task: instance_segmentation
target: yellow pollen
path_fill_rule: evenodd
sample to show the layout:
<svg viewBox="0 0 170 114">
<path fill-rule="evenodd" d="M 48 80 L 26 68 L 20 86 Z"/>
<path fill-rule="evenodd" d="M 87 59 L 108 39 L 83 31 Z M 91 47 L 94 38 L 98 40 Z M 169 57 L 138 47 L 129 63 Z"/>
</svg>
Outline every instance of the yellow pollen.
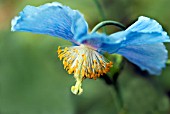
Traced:
<svg viewBox="0 0 170 114">
<path fill-rule="evenodd" d="M 58 49 L 57 53 L 58 52 L 59 55 L 62 51 L 61 49 Z"/>
<path fill-rule="evenodd" d="M 96 63 L 98 62 L 94 59 L 93 62 Z"/>
<path fill-rule="evenodd" d="M 58 46 L 58 50 L 62 49 L 61 48 L 61 46 Z"/>
</svg>

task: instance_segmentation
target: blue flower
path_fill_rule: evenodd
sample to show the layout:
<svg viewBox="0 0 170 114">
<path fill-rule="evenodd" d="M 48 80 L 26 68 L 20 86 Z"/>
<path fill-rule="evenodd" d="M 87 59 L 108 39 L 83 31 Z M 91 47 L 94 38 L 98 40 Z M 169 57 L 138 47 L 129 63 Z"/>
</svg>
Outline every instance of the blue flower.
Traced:
<svg viewBox="0 0 170 114">
<path fill-rule="evenodd" d="M 102 53 L 107 52 L 111 54 L 114 53 L 121 54 L 131 62 L 137 65 L 143 70 L 147 70 L 150 74 L 155 75 L 159 75 L 163 67 L 165 67 L 165 63 L 167 59 L 167 51 L 163 43 L 164 42 L 170 42 L 169 37 L 165 31 L 163 31 L 162 26 L 156 21 L 147 17 L 140 16 L 136 22 L 126 29 L 126 30 L 114 33 L 108 36 L 102 33 L 88 33 L 88 25 L 83 16 L 79 11 L 73 10 L 68 7 L 56 2 L 48 3 L 44 5 L 38 7 L 30 6 L 26 6 L 19 16 L 14 18 L 11 24 L 12 24 L 11 31 L 24 31 L 42 34 L 47 34 L 53 36 L 62 38 L 68 40 L 77 46 L 66 47 L 64 48 L 58 47 L 58 57 L 63 60 L 64 68 L 68 71 L 69 75 L 73 73 L 76 80 L 76 84 L 71 89 L 74 94 L 81 94 L 83 90 L 81 87 L 83 79 L 88 78 L 93 78 L 95 79 L 108 72 L 110 68 L 113 64 L 102 55 Z"/>
</svg>

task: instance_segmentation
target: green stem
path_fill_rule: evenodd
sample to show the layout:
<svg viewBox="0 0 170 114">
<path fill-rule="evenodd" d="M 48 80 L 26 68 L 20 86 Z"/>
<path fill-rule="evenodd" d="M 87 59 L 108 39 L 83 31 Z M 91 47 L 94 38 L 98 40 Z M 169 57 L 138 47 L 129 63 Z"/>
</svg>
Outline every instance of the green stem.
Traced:
<svg viewBox="0 0 170 114">
<path fill-rule="evenodd" d="M 123 108 L 124 106 L 123 98 L 121 93 L 118 81 L 118 78 L 120 74 L 124 67 L 125 61 L 122 57 L 122 60 L 119 64 L 119 69 L 115 74 L 114 72 L 114 76 L 112 78 L 113 82 L 112 80 L 112 84 L 117 94 L 118 100 L 119 100 L 120 108 Z"/>
<path fill-rule="evenodd" d="M 95 3 L 98 9 L 99 13 L 100 14 L 102 19 L 100 20 L 104 21 L 106 19 L 105 16 L 104 12 L 101 5 L 100 4 L 98 0 L 94 0 Z M 103 30 L 106 34 L 106 28 L 103 28 Z"/>
<path fill-rule="evenodd" d="M 121 93 L 118 81 L 118 78 L 120 74 L 123 69 L 125 62 L 123 59 L 119 66 L 119 70 L 112 75 L 114 76 L 111 77 L 106 74 L 100 78 L 104 79 L 107 84 L 113 87 L 114 91 L 115 90 L 118 101 L 119 107 L 118 105 L 118 110 L 123 110 L 124 106 L 123 98 Z"/>
<path fill-rule="evenodd" d="M 119 73 L 114 76 L 115 77 L 117 78 L 114 80 L 113 81 L 113 86 L 117 94 L 118 99 L 120 107 L 121 108 L 122 108 L 124 103 L 123 102 L 122 94 L 121 93 L 117 79 L 119 75 Z"/>
<path fill-rule="evenodd" d="M 112 25 L 113 25 L 120 28 L 120 29 L 125 30 L 126 28 L 124 25 L 118 22 L 109 20 L 107 21 L 103 21 L 98 24 L 92 29 L 91 33 L 93 33 L 97 31 L 101 28 L 105 26 Z"/>
<path fill-rule="evenodd" d="M 100 4 L 98 0 L 94 0 L 95 3 L 101 16 L 103 22 L 101 22 L 95 26 L 91 32 L 92 33 L 96 32 L 98 30 L 103 27 L 103 30 L 106 34 L 106 30 L 105 26 L 109 25 L 113 25 L 122 29 L 123 30 L 127 29 L 126 28 L 124 25 L 118 22 L 114 21 L 103 21 L 106 19 L 104 13 L 104 12 L 101 5 Z M 103 76 L 103 78 L 108 85 L 112 85 L 115 90 L 117 94 L 118 99 L 120 107 L 121 109 L 123 106 L 123 101 L 119 86 L 118 82 L 117 81 L 119 75 L 118 71 L 115 75 L 114 73 L 113 80 L 111 79 L 110 78 L 108 75 Z"/>
</svg>

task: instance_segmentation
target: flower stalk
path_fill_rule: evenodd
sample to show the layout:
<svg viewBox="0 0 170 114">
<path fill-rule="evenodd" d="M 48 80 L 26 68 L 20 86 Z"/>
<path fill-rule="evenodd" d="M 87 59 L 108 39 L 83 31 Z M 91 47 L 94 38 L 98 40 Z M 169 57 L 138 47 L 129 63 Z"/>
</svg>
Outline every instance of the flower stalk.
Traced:
<svg viewBox="0 0 170 114">
<path fill-rule="evenodd" d="M 109 20 L 107 21 L 103 21 L 98 24 L 92 29 L 91 33 L 93 33 L 97 31 L 101 28 L 106 26 L 111 25 L 115 26 L 123 30 L 127 29 L 126 28 L 124 25 L 116 21 L 113 21 Z"/>
<path fill-rule="evenodd" d="M 123 30 L 127 29 L 126 28 L 124 25 L 118 22 L 109 20 L 105 21 L 104 22 L 105 18 L 104 11 L 103 11 L 101 6 L 98 1 L 99 0 L 94 0 L 95 3 L 100 13 L 102 18 L 102 22 L 101 22 L 94 27 L 91 32 L 91 33 L 95 33 L 96 32 L 101 28 L 103 27 L 103 30 L 106 34 L 106 30 L 105 26 L 107 26 L 112 25 L 117 27 Z M 120 71 L 121 70 L 116 71 L 118 72 L 114 72 L 112 78 L 113 76 L 112 80 L 106 73 L 105 76 L 104 76 L 100 78 L 104 79 L 107 84 L 112 85 L 114 89 L 116 92 L 118 98 L 119 104 L 121 108 L 123 107 L 123 103 L 122 94 L 121 96 L 119 85 L 117 81 Z M 123 61 L 123 58 L 122 61 L 121 60 L 120 64 L 124 62 L 121 62 Z M 120 69 L 122 68 L 118 68 Z"/>
</svg>

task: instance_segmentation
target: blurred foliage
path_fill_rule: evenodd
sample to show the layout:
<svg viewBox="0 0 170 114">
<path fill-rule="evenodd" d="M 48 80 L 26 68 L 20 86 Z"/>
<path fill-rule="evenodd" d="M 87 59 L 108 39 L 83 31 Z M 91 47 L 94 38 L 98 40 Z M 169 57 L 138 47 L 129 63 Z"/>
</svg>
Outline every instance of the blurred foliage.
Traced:
<svg viewBox="0 0 170 114">
<path fill-rule="evenodd" d="M 114 88 L 110 85 L 108 85 L 101 79 L 94 80 L 86 79 L 83 83 L 84 93 L 80 96 L 75 96 L 70 92 L 70 88 L 74 83 L 74 78 L 65 71 L 61 62 L 58 60 L 56 52 L 58 45 L 67 46 L 72 44 L 64 40 L 45 35 L 39 35 L 30 33 L 16 32 L 10 32 L 10 21 L 15 16 L 27 5 L 34 5 L 38 6 L 47 2 L 53 2 L 53 0 L 31 0 L 27 1 L 15 0 L 0 0 L 0 74 L 0 114 L 166 114 L 170 113 L 169 97 L 170 95 L 170 66 L 168 66 L 163 71 L 162 76 L 155 77 L 153 76 L 148 76 L 146 72 L 141 72 L 139 68 L 127 62 L 126 62 L 125 66 L 118 79 L 118 83 L 120 86 L 120 92 L 121 92 L 124 105 L 120 108 L 119 100 Z M 138 16 L 143 15 L 156 19 L 161 23 L 166 31 L 170 33 L 170 26 L 169 22 L 170 18 L 169 11 L 170 0 L 141 0 L 143 1 L 135 0 L 99 0 L 105 14 L 104 14 L 107 20 L 113 20 L 118 21 L 128 26 L 136 20 Z M 71 8 L 80 10 L 85 16 L 89 24 L 91 30 L 96 24 L 100 22 L 101 18 L 100 14 L 93 0 L 76 0 L 72 1 L 64 0 L 57 0 L 60 2 L 71 7 Z M 108 34 L 118 30 L 112 27 L 107 27 Z M 170 44 L 166 44 L 169 51 L 170 49 Z"/>
</svg>

